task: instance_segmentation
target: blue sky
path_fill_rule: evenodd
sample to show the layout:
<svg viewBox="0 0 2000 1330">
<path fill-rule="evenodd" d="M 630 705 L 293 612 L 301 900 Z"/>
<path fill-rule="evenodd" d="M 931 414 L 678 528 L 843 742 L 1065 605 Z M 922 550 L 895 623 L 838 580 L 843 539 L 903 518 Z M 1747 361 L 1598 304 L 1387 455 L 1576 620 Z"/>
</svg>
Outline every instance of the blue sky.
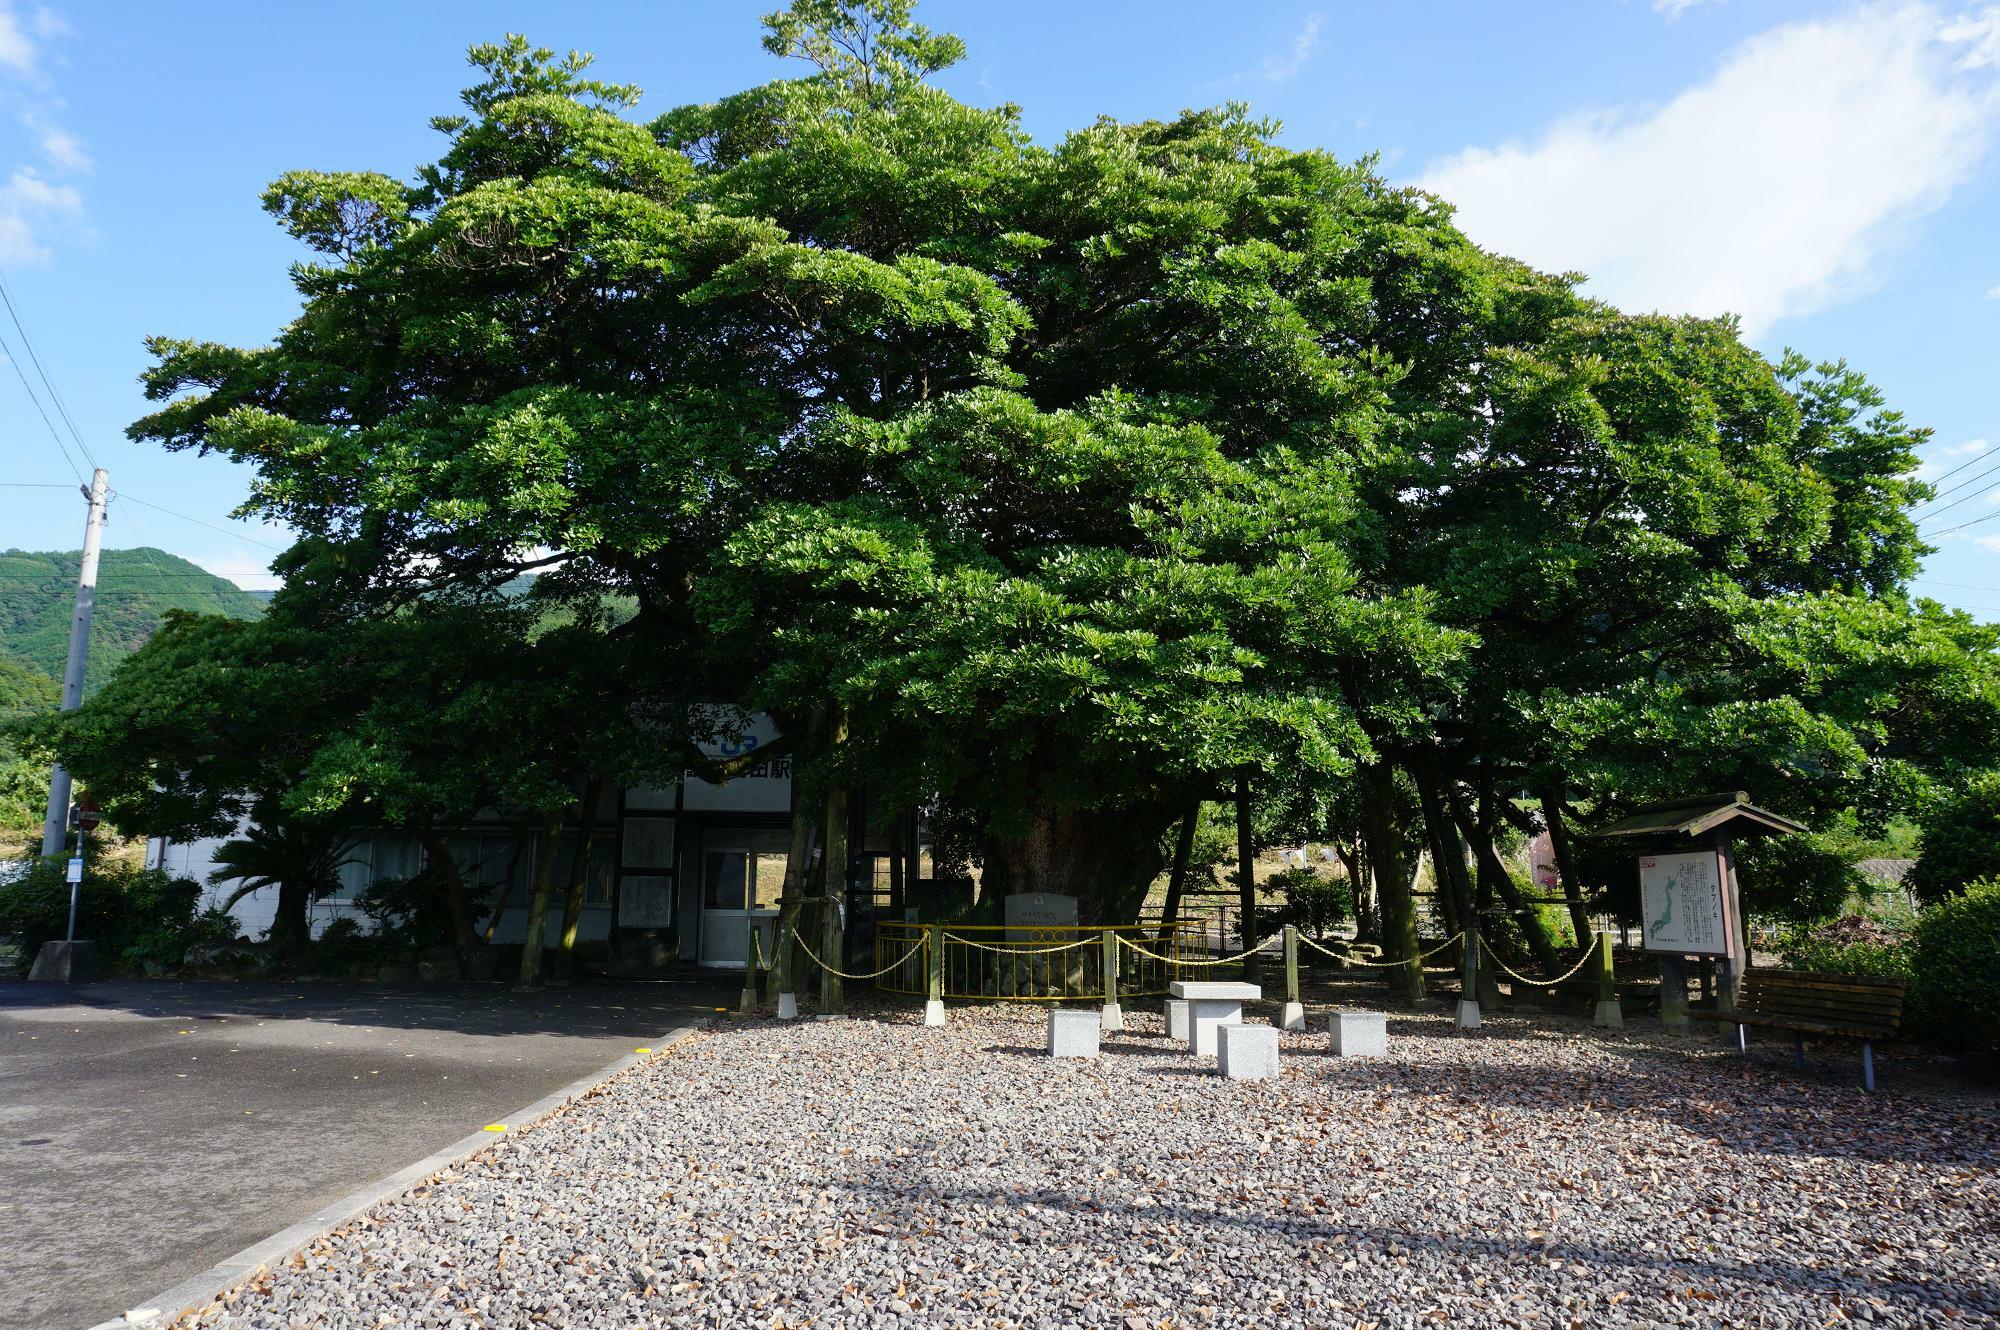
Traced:
<svg viewBox="0 0 2000 1330">
<path fill-rule="evenodd" d="M 1957 471 L 1926 530 L 1995 517 L 1940 539 L 1919 591 L 2000 621 L 2000 4 L 1811 4 L 1772 0 L 1568 0 L 1564 3 L 1162 3 L 1158 0 L 926 0 L 923 18 L 967 38 L 971 57 L 941 80 L 966 101 L 1020 103 L 1034 135 L 1049 140 L 1102 114 L 1133 120 L 1239 97 L 1284 123 L 1288 142 L 1381 157 L 1386 173 L 1445 193 L 1474 239 L 1547 268 L 1589 271 L 1596 292 L 1629 308 L 1743 314 L 1750 340 L 1772 355 L 1787 347 L 1860 366 L 1911 420 L 1934 428 L 1927 473 Z M 758 49 L 757 15 L 777 0 L 633 0 L 627 3 L 344 3 L 337 11 L 268 3 L 0 2 L 0 268 L 75 425 L 118 491 L 106 544 L 162 546 L 254 587 L 273 584 L 264 566 L 284 534 L 230 521 L 247 479 L 236 465 L 126 443 L 122 428 L 145 409 L 136 382 L 151 332 L 263 344 L 297 307 L 285 270 L 298 252 L 258 209 L 262 186 L 290 167 L 409 170 L 437 151 L 428 116 L 454 109 L 467 44 L 517 30 L 544 44 L 596 51 L 603 75 L 646 88 L 642 114 L 739 89 L 786 68 Z M 83 509 L 62 487 L 71 472 L 11 368 L 0 368 L 0 547 L 73 548 Z M 0 320 L 0 335 L 22 357 L 18 330 Z"/>
</svg>

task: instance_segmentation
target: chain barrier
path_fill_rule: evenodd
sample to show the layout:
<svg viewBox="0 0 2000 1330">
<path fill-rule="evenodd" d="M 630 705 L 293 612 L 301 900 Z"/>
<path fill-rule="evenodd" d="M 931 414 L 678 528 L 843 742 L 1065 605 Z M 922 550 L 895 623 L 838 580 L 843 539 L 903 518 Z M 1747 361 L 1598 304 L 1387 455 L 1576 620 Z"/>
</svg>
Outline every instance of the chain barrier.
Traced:
<svg viewBox="0 0 2000 1330">
<path fill-rule="evenodd" d="M 1188 967 L 1211 967 L 1238 963 L 1249 957 L 1261 953 L 1275 934 L 1236 956 L 1210 960 L 1177 959 L 1159 955 L 1122 936 L 1118 937 L 1119 942 L 1138 954 L 1169 965 Z"/>
<path fill-rule="evenodd" d="M 1556 987 L 1581 971 L 1586 963 L 1595 953 L 1605 934 L 1598 933 L 1593 935 L 1593 941 L 1571 969 L 1555 979 L 1539 980 L 1518 974 L 1499 960 L 1490 943 L 1481 934 L 1481 940 L 1485 948 L 1481 958 L 1482 963 L 1488 962 L 1515 981 L 1537 987 Z"/>
<path fill-rule="evenodd" d="M 884 976 L 899 968 L 927 945 L 928 937 L 922 937 L 902 956 L 881 970 L 866 974 L 849 973 L 828 965 L 817 956 L 802 938 L 795 936 L 794 940 L 807 957 L 814 961 L 823 970 L 845 980 L 870 980 Z"/>
<path fill-rule="evenodd" d="M 945 940 L 979 950 L 1008 955 L 1043 955 L 1085 947 L 1101 945 L 1100 938 L 1090 937 L 1071 943 L 1033 949 L 1009 946 L 992 946 L 950 934 L 944 934 Z"/>
<path fill-rule="evenodd" d="M 1297 941 L 1343 964 L 1371 968 L 1398 968 L 1410 963 L 1406 960 L 1395 960 L 1374 962 L 1331 950 L 1321 944 L 1301 935 Z M 1462 930 L 1428 951 L 1419 953 L 1415 960 L 1420 962 L 1444 951 L 1459 942 L 1465 936 Z"/>
</svg>

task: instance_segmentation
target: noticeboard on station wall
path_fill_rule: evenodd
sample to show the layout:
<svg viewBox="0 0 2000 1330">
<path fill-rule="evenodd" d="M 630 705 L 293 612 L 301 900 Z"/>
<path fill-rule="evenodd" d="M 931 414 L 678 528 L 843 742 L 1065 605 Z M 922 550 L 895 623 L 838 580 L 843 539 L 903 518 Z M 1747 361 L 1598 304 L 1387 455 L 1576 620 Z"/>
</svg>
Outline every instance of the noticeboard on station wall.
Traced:
<svg viewBox="0 0 2000 1330">
<path fill-rule="evenodd" d="M 1725 887 L 1724 866 L 1720 854 L 1712 848 L 1693 852 L 1642 856 L 1639 861 L 1644 951 L 1674 955 L 1729 955 L 1732 924 Z"/>
<path fill-rule="evenodd" d="M 791 805 L 791 754 L 781 753 L 723 784 L 713 784 L 689 773 L 683 778 L 682 807 L 684 811 L 759 812 L 789 812 Z M 774 741 L 778 733 L 775 723 L 768 715 L 757 713 L 750 717 L 740 736 L 701 744 L 703 751 L 714 757 L 736 758 Z"/>
</svg>

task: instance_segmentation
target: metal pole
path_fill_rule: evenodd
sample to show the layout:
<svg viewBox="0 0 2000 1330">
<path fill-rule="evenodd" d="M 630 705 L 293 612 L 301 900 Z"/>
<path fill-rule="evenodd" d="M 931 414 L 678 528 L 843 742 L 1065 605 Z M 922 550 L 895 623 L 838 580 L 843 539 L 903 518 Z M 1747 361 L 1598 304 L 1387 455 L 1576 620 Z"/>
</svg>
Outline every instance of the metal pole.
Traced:
<svg viewBox="0 0 2000 1330">
<path fill-rule="evenodd" d="M 60 710 L 75 710 L 81 702 L 98 570 L 101 533 L 108 490 L 108 471 L 96 467 L 88 493 L 89 510 L 76 592 Z M 59 855 L 65 842 L 72 779 L 59 762 L 53 769 L 43 833 L 42 856 Z"/>
<path fill-rule="evenodd" d="M 70 901 L 66 941 L 75 942 L 80 886 L 80 881 L 70 883 Z M 78 857 L 81 861 L 87 854 L 87 834 L 79 826 L 78 835 Z"/>
</svg>

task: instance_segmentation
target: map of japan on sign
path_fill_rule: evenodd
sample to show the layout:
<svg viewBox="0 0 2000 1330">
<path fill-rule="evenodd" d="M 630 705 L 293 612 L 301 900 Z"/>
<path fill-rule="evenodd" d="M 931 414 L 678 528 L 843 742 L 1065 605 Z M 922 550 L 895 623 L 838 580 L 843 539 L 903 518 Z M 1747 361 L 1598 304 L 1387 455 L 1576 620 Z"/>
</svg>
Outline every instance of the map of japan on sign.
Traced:
<svg viewBox="0 0 2000 1330">
<path fill-rule="evenodd" d="M 1640 865 L 1644 942 L 1647 951 L 1677 954 L 1728 955 L 1728 935 L 1719 857 L 1714 850 L 1700 852 L 1641 857 Z"/>
</svg>

